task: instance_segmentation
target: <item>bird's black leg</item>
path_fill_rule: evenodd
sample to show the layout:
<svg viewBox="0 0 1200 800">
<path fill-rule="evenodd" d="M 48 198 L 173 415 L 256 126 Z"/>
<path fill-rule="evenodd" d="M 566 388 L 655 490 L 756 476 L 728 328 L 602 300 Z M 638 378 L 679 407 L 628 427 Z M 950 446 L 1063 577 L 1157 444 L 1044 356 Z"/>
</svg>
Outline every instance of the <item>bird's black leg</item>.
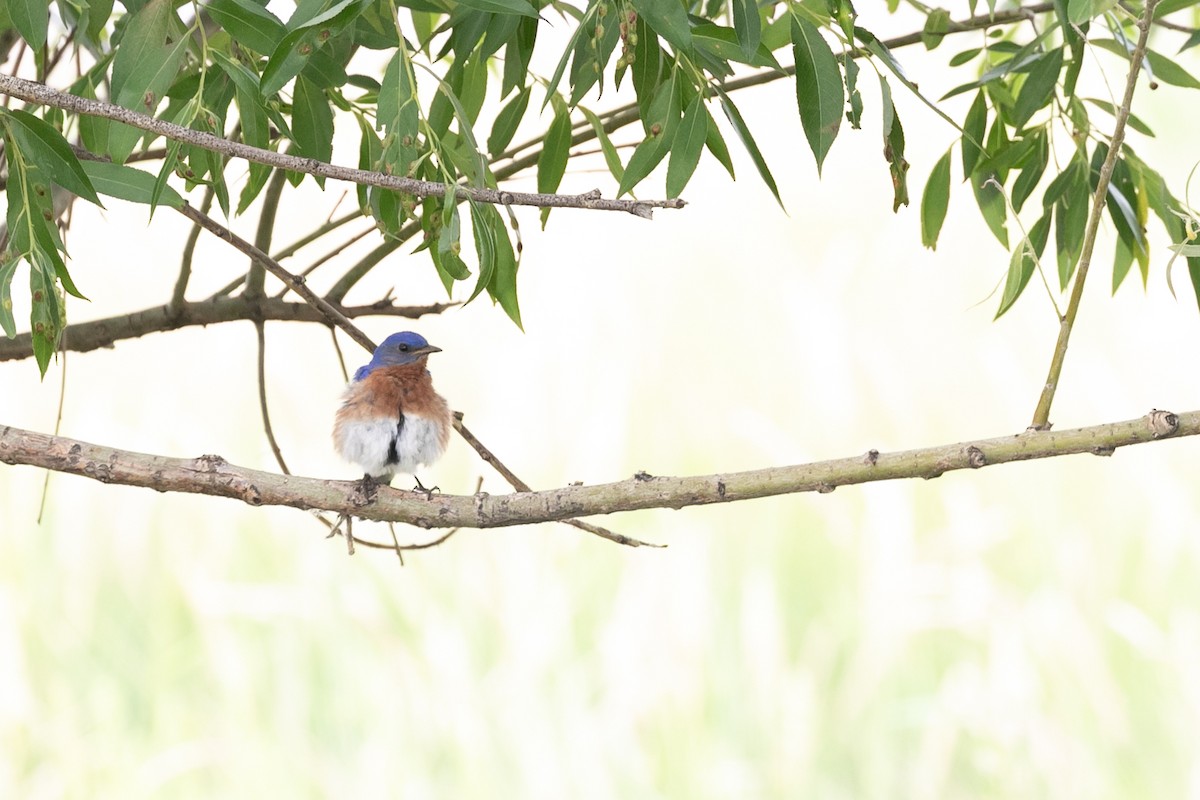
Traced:
<svg viewBox="0 0 1200 800">
<path fill-rule="evenodd" d="M 374 477 L 369 474 L 364 474 L 363 478 L 358 482 L 357 493 L 361 499 L 361 504 L 366 505 L 370 503 L 375 499 L 380 483 Z"/>
<path fill-rule="evenodd" d="M 418 477 L 414 474 L 414 479 L 416 482 L 416 486 L 411 491 L 423 493 L 426 497 L 427 500 L 431 499 L 434 492 L 440 492 L 440 487 L 436 486 L 427 489 L 421 482 Z"/>
</svg>

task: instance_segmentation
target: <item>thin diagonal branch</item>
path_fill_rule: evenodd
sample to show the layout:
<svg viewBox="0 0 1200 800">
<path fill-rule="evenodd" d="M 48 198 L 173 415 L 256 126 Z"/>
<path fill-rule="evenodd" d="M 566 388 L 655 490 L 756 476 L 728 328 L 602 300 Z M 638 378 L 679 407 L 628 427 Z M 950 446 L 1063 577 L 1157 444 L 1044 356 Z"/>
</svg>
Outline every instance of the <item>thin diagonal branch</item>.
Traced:
<svg viewBox="0 0 1200 800">
<path fill-rule="evenodd" d="M 245 320 L 288 321 L 329 324 L 327 318 L 308 303 L 286 301 L 276 298 L 221 297 L 213 300 L 189 302 L 177 309 L 164 305 L 114 317 L 69 325 L 63 332 L 60 347 L 65 350 L 84 352 L 111 347 L 123 340 L 185 328 Z M 419 306 L 398 306 L 385 299 L 372 304 L 350 307 L 335 304 L 336 311 L 351 319 L 372 316 L 416 319 L 426 315 L 441 313 L 458 304 L 450 302 Z M 11 339 L 0 336 L 0 361 L 22 360 L 34 356 L 30 333 L 23 333 Z"/>
<path fill-rule="evenodd" d="M 332 304 L 309 289 L 303 279 L 291 273 L 263 251 L 238 236 L 224 226 L 185 203 L 178 211 L 232 245 L 284 282 L 288 287 L 316 309 L 332 324 L 346 332 L 353 340 L 369 352 L 375 349 L 375 343 Z M 565 523 L 630 546 L 647 544 L 577 520 L 564 520 Z M 479 454 L 494 466 L 500 463 L 496 457 L 462 426 L 460 417 L 455 427 Z M 502 473 L 510 483 L 515 481 L 528 489 L 524 483 L 505 467 Z M 519 488 L 515 482 L 513 488 Z"/>
<path fill-rule="evenodd" d="M 1107 456 L 1124 446 L 1200 434 L 1200 410 L 1179 414 L 1156 410 L 1138 419 L 1060 431 L 1040 431 L 892 453 L 869 451 L 866 455 L 791 466 L 686 477 L 658 477 L 641 474 L 621 482 L 494 496 L 483 493 L 467 496 L 441 495 L 381 488 L 373 500 L 364 504 L 358 482 L 325 480 L 282 475 L 238 467 L 213 454 L 187 459 L 137 453 L 9 427 L 0 428 L 0 462 L 34 466 L 118 484 L 239 499 L 255 506 L 274 505 L 323 510 L 365 519 L 406 523 L 425 528 L 492 528 L 560 520 L 578 515 L 606 514 L 653 508 L 679 508 L 806 492 L 828 492 L 840 486 L 887 480 L 938 477 L 950 471 L 980 468 L 1002 463 L 1086 453 Z"/>
<path fill-rule="evenodd" d="M 330 164 L 316 159 L 299 157 L 228 140 L 209 133 L 188 128 L 106 102 L 79 97 L 41 84 L 12 76 L 0 74 L 0 93 L 21 99 L 33 104 L 58 108 L 75 113 L 115 120 L 164 137 L 225 155 L 296 172 L 394 190 L 420 197 L 442 197 L 447 190 L 444 184 Z M 649 219 L 656 208 L 682 209 L 686 203 L 680 199 L 652 200 L 629 200 L 602 198 L 598 190 L 578 195 L 539 194 L 475 187 L 459 186 L 455 194 L 480 202 L 498 205 L 515 205 L 548 208 L 575 208 L 626 212 Z"/>
<path fill-rule="evenodd" d="M 1102 164 L 1093 196 L 1092 206 L 1085 230 L 1079 263 L 1076 269 L 1074 283 L 1066 310 L 1060 321 L 1060 328 L 1047 377 L 1040 393 L 1031 424 L 1034 429 L 1043 430 L 1050 428 L 1049 415 L 1061 375 L 1071 333 L 1077 317 L 1085 284 L 1093 254 L 1100 221 L 1106 205 L 1107 196 L 1113 172 L 1121 151 L 1138 79 L 1146 52 L 1149 32 L 1158 0 L 1146 0 L 1143 16 L 1138 22 L 1139 32 L 1138 41 L 1130 55 L 1130 66 L 1123 99 L 1115 115 L 1115 124 L 1108 151 Z"/>
</svg>

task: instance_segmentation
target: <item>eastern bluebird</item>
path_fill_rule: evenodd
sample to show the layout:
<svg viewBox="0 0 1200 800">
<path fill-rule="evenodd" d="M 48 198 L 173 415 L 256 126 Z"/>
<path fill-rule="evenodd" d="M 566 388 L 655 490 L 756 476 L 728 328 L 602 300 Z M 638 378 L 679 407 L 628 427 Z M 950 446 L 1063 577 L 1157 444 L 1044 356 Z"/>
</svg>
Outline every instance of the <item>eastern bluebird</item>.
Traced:
<svg viewBox="0 0 1200 800">
<path fill-rule="evenodd" d="M 419 465 L 429 465 L 442 455 L 447 445 L 451 426 L 451 413 L 447 403 L 434 389 L 427 365 L 428 354 L 441 351 L 417 333 L 406 331 L 390 335 L 376 348 L 370 362 L 356 371 L 336 415 L 333 436 L 335 447 L 343 458 L 363 468 L 368 479 L 388 484 L 395 473 L 414 474 Z"/>
</svg>

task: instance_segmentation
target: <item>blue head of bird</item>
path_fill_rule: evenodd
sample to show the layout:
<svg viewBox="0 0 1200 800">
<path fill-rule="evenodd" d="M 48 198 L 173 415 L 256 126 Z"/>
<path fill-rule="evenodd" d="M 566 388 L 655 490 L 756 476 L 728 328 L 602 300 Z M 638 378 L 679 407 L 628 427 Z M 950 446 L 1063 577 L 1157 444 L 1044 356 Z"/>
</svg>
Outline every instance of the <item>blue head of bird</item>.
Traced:
<svg viewBox="0 0 1200 800">
<path fill-rule="evenodd" d="M 389 335 L 382 343 L 377 346 L 369 363 L 359 368 L 354 375 L 354 381 L 362 380 L 374 370 L 383 367 L 406 365 L 417 361 L 432 353 L 441 351 L 441 349 L 428 343 L 421 335 L 411 331 L 404 331 Z"/>
</svg>

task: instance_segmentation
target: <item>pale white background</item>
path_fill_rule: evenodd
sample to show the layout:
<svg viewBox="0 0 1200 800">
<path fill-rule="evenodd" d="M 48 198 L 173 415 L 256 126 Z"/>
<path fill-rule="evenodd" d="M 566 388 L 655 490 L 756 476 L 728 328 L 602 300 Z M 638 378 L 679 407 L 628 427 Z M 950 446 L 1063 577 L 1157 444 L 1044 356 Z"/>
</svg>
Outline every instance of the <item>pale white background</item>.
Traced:
<svg viewBox="0 0 1200 800">
<path fill-rule="evenodd" d="M 1196 664 L 1200 649 L 1194 440 L 1125 448 L 1109 459 L 1082 456 L 734 505 L 612 517 L 604 525 L 670 546 L 664 550 L 626 550 L 559 525 L 461 534 L 399 567 L 391 554 L 362 552 L 352 558 L 305 514 L 51 476 L 45 521 L 36 525 L 44 474 L 29 468 L 0 467 L 0 794 L 25 797 L 344 796 L 702 797 L 1198 796 Z M 646 222 L 622 215 L 556 211 L 542 234 L 535 213 L 519 211 L 526 250 L 520 274 L 524 334 L 486 301 L 417 322 L 365 321 L 373 338 L 410 326 L 444 349 L 431 363 L 436 385 L 484 442 L 533 486 L 745 469 L 1017 433 L 1029 423 L 1058 326 L 1037 276 L 1011 313 L 992 322 L 1009 257 L 982 225 L 955 161 L 953 203 L 936 253 L 920 248 L 918 207 L 925 177 L 956 134 L 892 81 L 908 136 L 912 205 L 893 215 L 873 76 L 864 70 L 865 129 L 843 130 L 818 180 L 786 80 L 738 96 L 784 194 L 783 215 L 726 127 L 739 181 L 706 160 L 685 193 L 690 205 Z M 63 436 L 177 457 L 217 453 L 240 465 L 274 468 L 257 416 L 253 327 L 242 322 L 123 341 L 110 351 L 68 355 Z M 1111 298 L 1108 256 L 1093 271 L 1051 418 L 1060 429 L 1200 406 L 1194 359 L 1200 319 L 1181 264 L 1174 299 L 1164 285 L 1165 243 L 1152 220 L 1155 254 L 1147 290 L 1133 277 Z M 72 275 L 91 302 L 70 302 L 72 320 L 102 317 L 166 302 L 187 227 L 167 208 L 147 227 L 145 210 L 112 200 L 106 213 L 78 204 L 69 240 Z M 316 326 L 268 325 L 268 386 L 276 433 L 294 472 L 321 477 L 357 477 L 331 450 L 328 431 L 342 385 L 327 331 Z M 1159 139 L 1131 138 L 1140 155 L 1163 169 L 1177 195 L 1199 152 L 1191 95 L 1165 86 L 1138 108 Z M 63 364 L 41 382 L 32 362 L 0 364 L 0 424 L 52 431 Z M 400 302 L 432 302 L 444 295 L 426 256 L 403 250 L 383 263 L 349 300 L 371 302 L 393 287 Z M 448 492 L 505 491 L 503 483 L 459 439 L 425 478 Z M 189 296 L 202 297 L 246 269 L 235 250 L 204 237 Z M 326 216 L 338 185 L 286 205 L 276 243 L 283 245 Z M 901 58 L 931 97 L 951 87 L 937 66 L 976 40 L 964 35 L 927 58 L 911 47 Z M 562 190 L 614 189 L 604 174 L 570 171 Z M 334 159 L 351 164 L 356 144 L 352 129 Z M 641 187 L 645 197 L 662 193 L 661 172 Z M 344 341 L 352 368 L 366 356 Z M 1123 73 L 1103 60 L 1115 91 Z M 892 23 L 863 14 L 881 32 Z M 232 223 L 251 236 L 253 219 Z"/>
</svg>

